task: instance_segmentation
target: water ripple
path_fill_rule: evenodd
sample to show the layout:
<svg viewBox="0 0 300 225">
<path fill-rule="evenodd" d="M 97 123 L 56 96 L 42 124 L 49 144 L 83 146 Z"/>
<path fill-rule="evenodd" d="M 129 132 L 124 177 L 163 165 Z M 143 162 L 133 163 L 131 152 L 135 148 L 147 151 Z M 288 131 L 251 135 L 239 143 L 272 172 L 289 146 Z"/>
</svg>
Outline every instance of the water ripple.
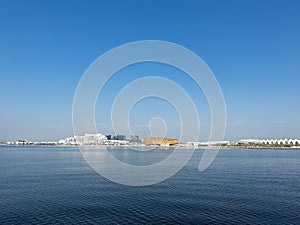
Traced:
<svg viewBox="0 0 300 225">
<path fill-rule="evenodd" d="M 300 220 L 300 176 L 300 151 L 277 151 L 273 153 L 267 150 L 255 151 L 222 151 L 209 169 L 201 173 L 196 168 L 202 153 L 198 151 L 186 167 L 172 178 L 164 182 L 149 187 L 129 187 L 115 184 L 101 177 L 91 170 L 83 160 L 79 152 L 75 149 L 67 149 L 69 150 L 40 148 L 26 149 L 26 153 L 21 147 L 15 150 L 1 148 L 0 155 L 0 171 L 1 175 L 0 186 L 0 224 L 299 224 Z M 153 151 L 153 158 L 157 154 L 164 154 L 165 151 Z"/>
</svg>

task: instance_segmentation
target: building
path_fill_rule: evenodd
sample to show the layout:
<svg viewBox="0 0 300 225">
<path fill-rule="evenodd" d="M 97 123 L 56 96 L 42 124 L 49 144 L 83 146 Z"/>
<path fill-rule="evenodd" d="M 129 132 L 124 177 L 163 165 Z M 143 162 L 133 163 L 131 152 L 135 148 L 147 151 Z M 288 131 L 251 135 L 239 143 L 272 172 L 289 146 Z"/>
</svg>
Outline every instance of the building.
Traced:
<svg viewBox="0 0 300 225">
<path fill-rule="evenodd" d="M 187 145 L 193 147 L 211 146 L 225 146 L 230 145 L 230 141 L 209 141 L 205 142 L 187 142 Z"/>
<path fill-rule="evenodd" d="M 237 144 L 240 145 L 260 145 L 262 144 L 262 140 L 256 139 L 242 139 L 238 141 Z"/>
<path fill-rule="evenodd" d="M 180 143 L 180 141 L 178 139 L 174 138 L 169 138 L 153 137 L 149 137 L 151 138 L 146 138 L 142 140 L 142 144 L 149 145 L 166 146 L 170 146 L 175 145 Z"/>
<path fill-rule="evenodd" d="M 298 139 L 268 139 L 264 140 L 256 139 L 242 139 L 237 142 L 238 145 L 248 145 L 252 146 L 256 145 L 263 146 L 299 146 L 300 144 L 300 140 Z"/>
<path fill-rule="evenodd" d="M 131 142 L 136 142 L 136 143 L 140 142 L 140 139 L 138 135 L 131 135 Z"/>
<path fill-rule="evenodd" d="M 31 143 L 27 140 L 16 140 L 14 144 L 17 145 L 28 145 Z"/>
<path fill-rule="evenodd" d="M 126 136 L 125 135 L 117 134 L 116 139 L 117 140 L 126 140 Z"/>
<path fill-rule="evenodd" d="M 267 145 L 284 146 L 299 146 L 300 144 L 300 140 L 298 139 L 266 139 L 268 140 L 263 140 L 261 141 L 263 145 Z"/>
<path fill-rule="evenodd" d="M 67 137 L 69 138 L 59 140 L 58 144 L 61 145 L 78 145 L 83 146 L 100 145 L 117 146 L 128 145 L 129 143 L 129 141 L 125 140 L 110 140 L 109 137 L 99 133 L 95 134 L 85 134 L 81 136 Z M 120 137 L 118 138 L 122 138 L 124 137 Z"/>
<path fill-rule="evenodd" d="M 57 143 L 64 145 L 100 145 L 108 138 L 104 135 L 99 133 L 95 134 L 85 134 L 82 136 L 78 136 L 70 137 L 65 139 L 59 140 L 59 142 Z"/>
</svg>

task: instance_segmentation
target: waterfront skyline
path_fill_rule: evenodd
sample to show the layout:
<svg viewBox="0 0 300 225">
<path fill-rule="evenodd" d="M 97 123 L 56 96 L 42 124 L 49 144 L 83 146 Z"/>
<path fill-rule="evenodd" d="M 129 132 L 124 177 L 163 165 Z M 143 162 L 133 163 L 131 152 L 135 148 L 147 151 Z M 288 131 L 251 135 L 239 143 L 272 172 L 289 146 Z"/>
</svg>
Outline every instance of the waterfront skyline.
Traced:
<svg viewBox="0 0 300 225">
<path fill-rule="evenodd" d="M 13 140 L 8 140 L 4 142 L 0 142 L 0 145 L 25 145 L 64 146 L 110 146 L 141 147 L 147 146 L 147 145 L 168 147 L 172 146 L 175 147 L 184 148 L 213 147 L 242 147 L 261 148 L 265 149 L 266 147 L 271 148 L 275 148 L 279 149 L 283 147 L 288 148 L 295 148 L 299 149 L 300 143 L 300 139 L 296 138 L 296 139 L 287 138 L 275 139 L 271 138 L 263 139 L 243 139 L 231 141 L 225 140 L 219 140 L 213 141 L 209 140 L 203 141 L 195 140 L 191 140 L 184 142 L 182 140 L 172 137 L 139 137 L 139 135 L 131 135 L 131 137 L 126 137 L 126 135 L 120 134 L 114 135 L 97 133 L 93 134 L 89 133 L 89 134 L 76 135 L 71 137 L 67 137 L 61 138 L 56 141 L 42 141 L 44 140 L 34 141 L 21 139 Z"/>
<path fill-rule="evenodd" d="M 298 1 L 279 1 L 275 2 L 265 1 L 254 2 L 250 1 L 207 2 L 193 1 L 183 7 L 180 2 L 116 1 L 103 3 L 92 1 L 87 4 L 83 2 L 62 3 L 47 1 L 42 2 L 34 1 L 23 2 L 1 1 L 0 13 L 2 33 L 0 37 L 1 50 L 0 54 L 1 60 L 0 72 L 1 76 L 0 91 L 1 104 L 0 119 L 0 141 L 22 138 L 33 140 L 57 140 L 61 137 L 72 136 L 72 103 L 77 84 L 87 67 L 98 57 L 110 49 L 127 42 L 148 39 L 154 39 L 171 41 L 189 48 L 203 58 L 214 73 L 223 91 L 227 107 L 227 127 L 226 140 L 236 140 L 244 138 L 297 138 L 300 131 L 300 107 L 297 103 L 300 96 L 299 87 L 300 79 L 299 74 L 300 30 L 299 32 L 300 18 L 299 12 L 300 5 Z M 164 65 L 147 63 L 124 69 L 114 76 L 99 97 L 96 119 L 99 131 L 106 133 L 113 133 L 110 124 L 110 108 L 115 96 L 121 88 L 129 82 L 142 76 L 151 75 L 160 75 L 179 83 L 188 90 L 201 114 L 200 120 L 204 134 L 201 139 L 206 140 L 208 135 L 210 115 L 208 106 L 204 96 L 182 72 Z M 133 109 L 131 119 L 135 132 L 145 137 L 149 135 L 148 122 L 150 118 L 168 115 L 165 121 L 169 128 L 167 136 L 173 136 L 178 131 L 177 116 L 172 107 L 159 99 L 146 99 Z M 153 129 L 160 133 L 161 123 L 157 122 Z"/>
</svg>

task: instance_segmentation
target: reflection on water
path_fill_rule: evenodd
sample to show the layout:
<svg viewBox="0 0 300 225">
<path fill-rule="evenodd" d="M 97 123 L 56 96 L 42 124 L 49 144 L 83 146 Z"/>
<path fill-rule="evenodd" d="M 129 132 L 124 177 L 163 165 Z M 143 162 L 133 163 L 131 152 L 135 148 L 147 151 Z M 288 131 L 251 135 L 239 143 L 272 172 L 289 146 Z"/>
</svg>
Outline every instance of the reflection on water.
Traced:
<svg viewBox="0 0 300 225">
<path fill-rule="evenodd" d="M 89 159 L 93 160 L 93 158 L 95 158 L 105 164 L 107 161 L 107 154 L 105 154 L 106 149 L 108 153 L 116 159 L 127 164 L 135 166 L 145 166 L 154 164 L 159 162 L 165 159 L 169 156 L 170 156 L 173 151 L 173 149 L 172 148 L 168 150 L 162 151 L 161 149 L 159 152 L 157 148 L 145 148 L 139 147 L 139 149 L 138 150 L 129 148 L 129 147 L 118 148 L 110 147 L 107 148 L 103 147 L 95 147 L 93 148 L 82 148 L 82 152 L 84 152 Z M 109 166 L 111 165 L 106 165 Z"/>
<path fill-rule="evenodd" d="M 104 147 L 96 147 L 92 148 L 84 147 L 80 149 L 82 155 L 88 164 L 100 175 L 116 183 L 132 186 L 141 186 L 152 185 L 163 181 L 174 175 L 186 164 L 193 154 L 194 150 L 192 149 L 187 150 L 177 149 L 171 149 L 168 151 L 163 151 L 159 149 L 147 151 L 146 150 L 138 151 L 129 148 L 117 149 L 107 149 Z"/>
</svg>

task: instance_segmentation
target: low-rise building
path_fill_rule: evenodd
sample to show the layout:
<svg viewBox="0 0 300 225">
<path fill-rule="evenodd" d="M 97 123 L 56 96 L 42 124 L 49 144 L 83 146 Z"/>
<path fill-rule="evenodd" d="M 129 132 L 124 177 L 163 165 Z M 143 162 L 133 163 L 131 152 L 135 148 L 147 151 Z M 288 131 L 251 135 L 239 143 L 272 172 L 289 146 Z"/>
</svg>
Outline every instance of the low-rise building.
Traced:
<svg viewBox="0 0 300 225">
<path fill-rule="evenodd" d="M 300 144 L 300 140 L 298 139 L 269 139 L 265 140 L 262 140 L 262 144 L 265 145 L 269 145 L 282 146 L 286 145 L 291 146 L 299 146 Z"/>
<path fill-rule="evenodd" d="M 146 138 L 142 140 L 142 144 L 149 145 L 167 146 L 175 145 L 180 143 L 180 141 L 178 139 L 174 138 L 169 138 L 153 137 L 149 137 L 151 138 Z"/>
<path fill-rule="evenodd" d="M 89 145 L 87 146 L 94 145 L 105 145 L 116 146 L 125 145 L 129 144 L 129 141 L 125 140 L 109 140 L 105 135 L 98 133 L 96 134 L 85 134 L 81 136 L 67 137 L 69 138 L 59 140 L 58 144 L 63 145 L 75 145 L 84 146 Z"/>
<path fill-rule="evenodd" d="M 211 146 L 226 146 L 230 144 L 230 141 L 209 141 L 203 142 L 195 141 L 193 142 L 187 142 L 188 145 L 192 147 L 196 147 Z"/>
</svg>

